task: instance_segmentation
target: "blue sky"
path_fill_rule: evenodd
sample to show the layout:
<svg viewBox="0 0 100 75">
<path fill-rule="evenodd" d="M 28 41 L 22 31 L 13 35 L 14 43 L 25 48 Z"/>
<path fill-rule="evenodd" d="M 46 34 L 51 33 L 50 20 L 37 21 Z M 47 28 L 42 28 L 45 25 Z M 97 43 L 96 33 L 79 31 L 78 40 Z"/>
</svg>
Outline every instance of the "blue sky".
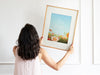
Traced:
<svg viewBox="0 0 100 75">
<path fill-rule="evenodd" d="M 53 29 L 52 30 L 55 34 L 64 35 L 64 32 L 67 33 L 69 32 L 70 28 L 71 21 L 72 17 L 70 16 L 58 14 L 52 13 L 51 16 L 50 26 L 49 29 Z"/>
</svg>

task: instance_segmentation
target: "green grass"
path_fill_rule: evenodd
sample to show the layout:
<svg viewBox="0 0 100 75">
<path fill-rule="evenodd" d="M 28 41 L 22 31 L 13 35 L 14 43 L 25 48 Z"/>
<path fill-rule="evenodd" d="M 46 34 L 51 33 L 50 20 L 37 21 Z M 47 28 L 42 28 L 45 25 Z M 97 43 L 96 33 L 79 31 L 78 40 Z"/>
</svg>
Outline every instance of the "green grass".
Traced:
<svg viewBox="0 0 100 75">
<path fill-rule="evenodd" d="M 56 42 L 67 43 L 68 43 L 68 39 L 61 39 L 61 38 Z"/>
</svg>

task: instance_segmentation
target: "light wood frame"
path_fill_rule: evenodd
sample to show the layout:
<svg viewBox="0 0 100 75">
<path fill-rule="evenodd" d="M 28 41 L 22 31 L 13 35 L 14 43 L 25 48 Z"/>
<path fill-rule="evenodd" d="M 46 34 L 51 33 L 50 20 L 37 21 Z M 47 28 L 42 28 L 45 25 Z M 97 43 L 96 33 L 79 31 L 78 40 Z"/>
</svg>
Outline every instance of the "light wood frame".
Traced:
<svg viewBox="0 0 100 75">
<path fill-rule="evenodd" d="M 60 7 L 49 5 L 47 5 L 46 8 L 45 14 L 44 23 L 43 27 L 42 36 L 44 35 L 44 31 L 46 18 L 47 12 L 48 7 L 52 7 L 62 9 L 68 10 L 72 10 L 77 12 L 75 24 L 73 37 L 72 43 L 74 43 L 75 32 L 77 23 L 78 18 L 79 10 L 72 9 Z M 48 46 L 41 44 L 41 46 L 52 48 L 60 50 L 67 51 L 65 49 L 61 49 L 49 46 Z"/>
</svg>

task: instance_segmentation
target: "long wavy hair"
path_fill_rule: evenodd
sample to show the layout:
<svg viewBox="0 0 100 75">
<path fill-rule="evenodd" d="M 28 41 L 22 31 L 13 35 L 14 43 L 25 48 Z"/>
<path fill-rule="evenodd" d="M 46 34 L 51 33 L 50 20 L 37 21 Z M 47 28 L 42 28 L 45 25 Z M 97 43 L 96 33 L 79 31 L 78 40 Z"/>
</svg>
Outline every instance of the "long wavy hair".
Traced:
<svg viewBox="0 0 100 75">
<path fill-rule="evenodd" d="M 21 30 L 20 35 L 19 33 L 18 44 L 18 48 L 19 46 L 18 51 L 18 56 L 19 56 L 24 60 L 28 60 L 35 59 L 36 56 L 38 56 L 40 49 L 39 41 L 39 37 L 37 32 L 34 26 L 30 24 L 26 24 Z"/>
</svg>

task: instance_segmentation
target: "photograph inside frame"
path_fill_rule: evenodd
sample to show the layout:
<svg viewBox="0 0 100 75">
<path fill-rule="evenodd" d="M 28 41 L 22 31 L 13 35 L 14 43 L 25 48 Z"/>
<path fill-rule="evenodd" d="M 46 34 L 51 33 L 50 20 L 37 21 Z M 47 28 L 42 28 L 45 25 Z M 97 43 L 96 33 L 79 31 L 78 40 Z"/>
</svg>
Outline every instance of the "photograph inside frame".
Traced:
<svg viewBox="0 0 100 75">
<path fill-rule="evenodd" d="M 52 12 L 51 17 L 49 29 L 48 36 L 48 40 L 53 41 L 55 41 L 63 43 L 68 43 L 69 33 L 70 29 L 71 19 L 73 17 L 65 15 L 64 15 L 53 13 Z"/>
</svg>

